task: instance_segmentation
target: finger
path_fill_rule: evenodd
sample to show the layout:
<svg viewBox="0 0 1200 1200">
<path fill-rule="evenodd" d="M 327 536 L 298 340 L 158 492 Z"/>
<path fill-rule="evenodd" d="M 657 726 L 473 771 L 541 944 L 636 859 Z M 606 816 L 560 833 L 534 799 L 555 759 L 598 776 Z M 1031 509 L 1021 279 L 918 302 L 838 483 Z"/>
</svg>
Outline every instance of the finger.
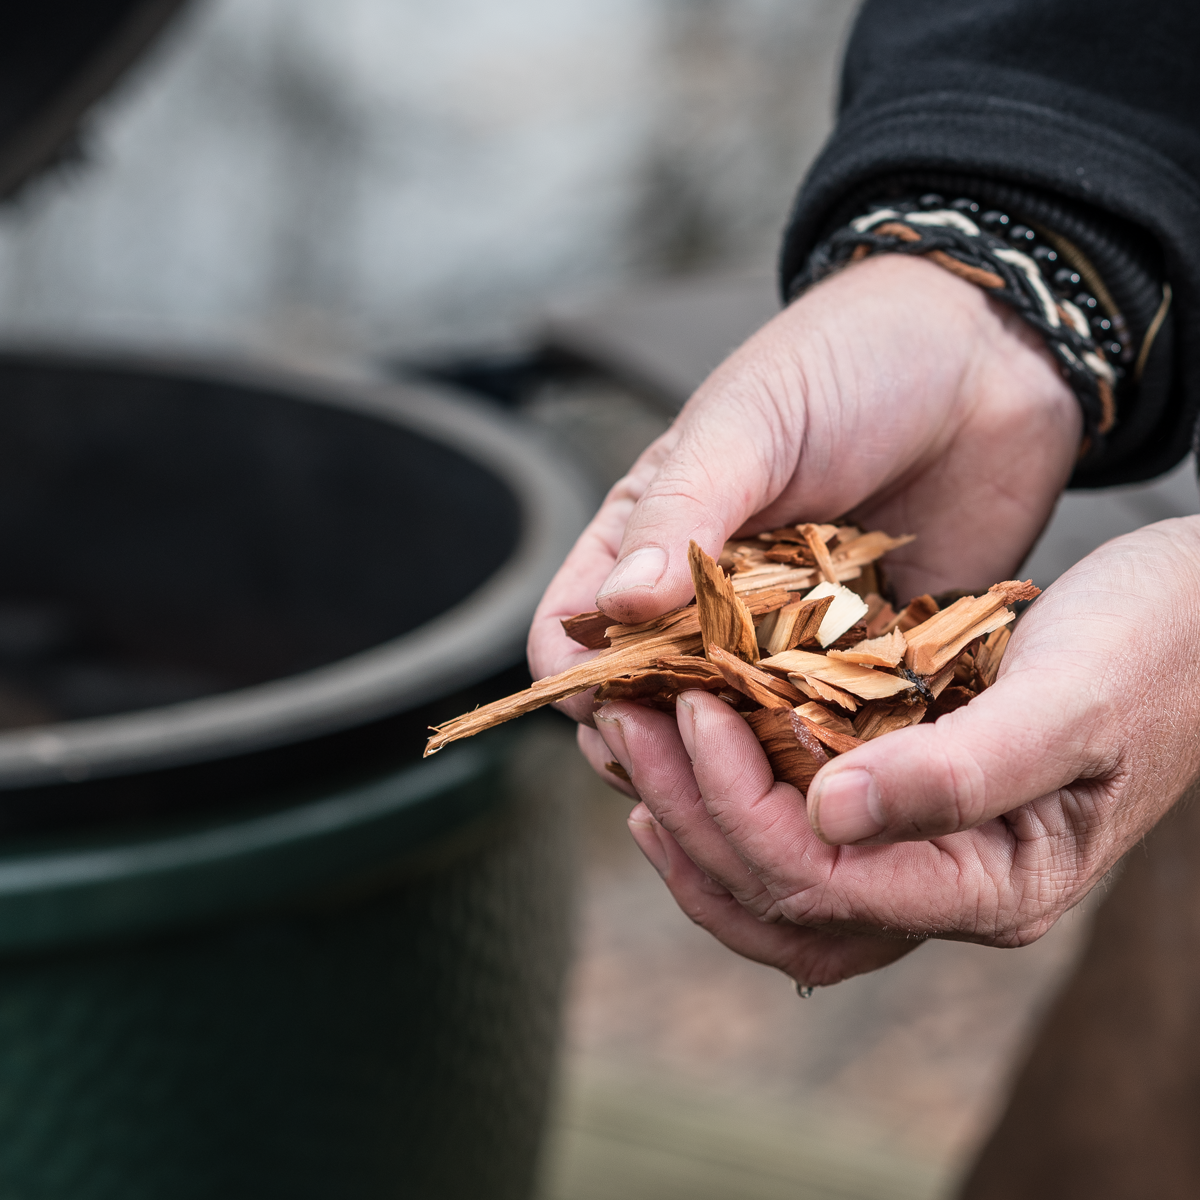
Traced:
<svg viewBox="0 0 1200 1200">
<path fill-rule="evenodd" d="M 1115 661 L 1126 627 L 1108 615 L 1093 622 L 1085 611 L 1067 611 L 1061 621 L 1049 592 L 1026 616 L 1012 642 L 1000 680 L 968 705 L 932 723 L 896 732 L 844 754 L 820 772 L 808 792 L 809 819 L 824 841 L 839 845 L 926 839 L 973 828 L 1078 782 L 1109 779 L 1120 766 L 1101 734 L 1113 715 L 1111 677 L 1093 665 Z M 1118 698 L 1133 703 L 1133 694 L 1117 689 Z"/>
<path fill-rule="evenodd" d="M 631 782 L 619 772 L 628 773 L 628 769 L 605 743 L 601 735 L 594 729 L 585 725 L 579 725 L 577 732 L 577 743 L 585 758 L 600 778 L 611 787 L 634 800 L 638 799 L 637 793 Z"/>
<path fill-rule="evenodd" d="M 716 557 L 728 536 L 778 495 L 790 478 L 803 436 L 803 416 L 783 421 L 751 379 L 731 371 L 716 373 L 680 419 L 680 437 L 629 514 L 615 566 L 596 592 L 596 605 L 618 621 L 634 624 L 686 603 L 694 593 L 687 557 L 691 539 Z"/>
<path fill-rule="evenodd" d="M 810 929 L 784 922 L 769 923 L 756 918 L 728 890 L 699 869 L 644 804 L 636 806 L 627 820 L 634 839 L 663 879 L 679 907 L 691 919 L 736 953 L 780 970 L 803 986 L 824 986 L 885 966 L 916 948 L 921 939 L 891 939 Z"/>
<path fill-rule="evenodd" d="M 631 512 L 676 439 L 674 432 L 669 430 L 642 454 L 626 476 L 615 484 L 553 578 L 535 612 L 527 647 L 531 669 L 536 679 L 556 673 L 590 653 L 565 634 L 561 620 L 594 609 L 597 589 L 611 571 Z"/>
<path fill-rule="evenodd" d="M 759 916 L 770 916 L 773 902 L 760 881 L 753 876 L 715 824 L 702 799 L 674 717 L 631 704 L 607 704 L 596 713 L 596 725 L 605 742 L 630 773 L 635 789 L 657 821 L 665 827 L 704 871 L 728 888 L 739 902 L 751 906 Z M 803 801 L 790 787 L 793 805 L 803 813 Z"/>
</svg>

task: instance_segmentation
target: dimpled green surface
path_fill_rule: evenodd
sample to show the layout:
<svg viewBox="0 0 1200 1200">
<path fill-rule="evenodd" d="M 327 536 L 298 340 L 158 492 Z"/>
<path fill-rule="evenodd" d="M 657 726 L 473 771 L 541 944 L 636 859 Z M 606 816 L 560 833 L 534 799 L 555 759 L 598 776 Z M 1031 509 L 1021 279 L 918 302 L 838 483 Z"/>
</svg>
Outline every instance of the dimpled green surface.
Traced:
<svg viewBox="0 0 1200 1200">
<path fill-rule="evenodd" d="M 137 941 L 0 958 L 0 1196 L 5 1200 L 185 1200 L 192 1197 L 383 1198 L 526 1197 L 530 1191 L 554 1054 L 569 921 L 566 815 L 539 796 L 506 800 L 482 828 L 440 851 L 438 861 L 385 886 L 376 872 L 251 916 Z"/>
</svg>

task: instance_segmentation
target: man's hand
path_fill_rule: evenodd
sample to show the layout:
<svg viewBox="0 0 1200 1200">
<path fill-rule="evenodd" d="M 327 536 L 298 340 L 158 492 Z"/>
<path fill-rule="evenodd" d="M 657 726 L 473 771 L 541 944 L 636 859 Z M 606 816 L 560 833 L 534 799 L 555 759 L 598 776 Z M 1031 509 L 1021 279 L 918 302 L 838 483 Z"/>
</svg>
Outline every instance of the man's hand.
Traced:
<svg viewBox="0 0 1200 1200">
<path fill-rule="evenodd" d="M 972 702 L 935 722 L 892 733 L 836 758 L 815 777 L 806 804 L 791 785 L 774 782 L 764 754 L 744 720 L 707 693 L 686 693 L 675 718 L 625 705 L 608 705 L 596 715 L 608 749 L 626 767 L 643 801 L 629 818 L 635 837 L 686 912 L 734 950 L 780 968 L 804 984 L 825 984 L 883 965 L 930 935 L 1012 947 L 1035 940 L 1080 899 L 1178 799 L 1200 770 L 1200 677 L 1196 669 L 1200 626 L 1200 517 L 1162 522 L 1106 544 L 1066 574 L 1021 618 L 995 685 Z"/>
<path fill-rule="evenodd" d="M 813 289 L 774 319 L 723 364 L 689 402 L 671 429 L 650 447 L 611 492 L 546 593 L 530 634 L 529 657 L 536 677 L 557 673 L 588 652 L 564 635 L 559 619 L 598 606 L 619 622 L 642 621 L 685 603 L 693 595 L 686 551 L 691 538 L 715 556 L 728 536 L 802 520 L 823 521 L 848 513 L 866 527 L 919 535 L 916 542 L 889 557 L 888 568 L 902 596 L 954 587 L 981 588 L 1011 574 L 1040 533 L 1073 466 L 1082 428 L 1078 406 L 1038 337 L 1015 315 L 966 282 L 925 261 L 890 255 L 853 266 Z M 590 725 L 591 695 L 564 702 L 563 709 Z"/>
</svg>

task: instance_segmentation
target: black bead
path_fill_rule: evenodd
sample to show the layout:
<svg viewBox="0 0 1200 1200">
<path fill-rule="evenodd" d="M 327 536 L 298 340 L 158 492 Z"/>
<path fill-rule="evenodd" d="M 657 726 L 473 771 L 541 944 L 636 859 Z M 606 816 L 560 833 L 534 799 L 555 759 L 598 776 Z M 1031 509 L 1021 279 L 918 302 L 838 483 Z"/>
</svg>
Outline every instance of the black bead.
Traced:
<svg viewBox="0 0 1200 1200">
<path fill-rule="evenodd" d="M 1106 317 L 1093 317 L 1091 320 L 1091 326 L 1098 334 L 1107 332 L 1112 329 L 1112 323 L 1110 319 Z"/>
<path fill-rule="evenodd" d="M 982 215 L 980 219 L 985 226 L 1001 228 L 1008 225 L 1010 221 L 1009 217 L 1005 214 L 997 210 L 990 210 Z"/>
<path fill-rule="evenodd" d="M 944 207 L 945 203 L 944 199 L 941 195 L 934 193 L 927 193 L 919 198 L 918 203 L 921 208 L 928 209 L 936 209 Z"/>
<path fill-rule="evenodd" d="M 1017 224 L 1011 227 L 1008 231 L 1008 236 L 1014 243 L 1021 244 L 1031 244 L 1036 238 L 1034 231 L 1025 226 Z"/>
<path fill-rule="evenodd" d="M 1044 245 L 1038 245 L 1033 249 L 1032 254 L 1035 260 L 1041 263 L 1053 263 L 1057 261 L 1058 257 L 1057 252 L 1049 247 Z"/>
<path fill-rule="evenodd" d="M 1106 344 L 1104 348 L 1111 358 L 1119 358 L 1123 350 L 1122 343 L 1114 341 Z"/>
<path fill-rule="evenodd" d="M 980 207 L 978 203 L 968 198 L 960 197 L 951 202 L 949 207 L 954 210 L 961 212 L 975 214 L 979 212 Z"/>
<path fill-rule="evenodd" d="M 1080 292 L 1074 298 L 1074 303 L 1082 309 L 1093 310 L 1097 308 L 1097 299 L 1086 292 Z"/>
<path fill-rule="evenodd" d="M 1081 276 L 1068 267 L 1057 269 L 1052 279 L 1056 285 L 1062 288 L 1072 287 L 1078 285 L 1081 281 Z"/>
</svg>

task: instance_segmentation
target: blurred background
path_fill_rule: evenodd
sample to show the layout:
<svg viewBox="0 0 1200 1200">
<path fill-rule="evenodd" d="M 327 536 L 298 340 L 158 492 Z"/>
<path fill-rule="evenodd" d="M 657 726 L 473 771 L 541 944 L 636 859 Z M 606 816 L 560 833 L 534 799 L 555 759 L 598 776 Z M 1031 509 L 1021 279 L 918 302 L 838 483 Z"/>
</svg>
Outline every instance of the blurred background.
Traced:
<svg viewBox="0 0 1200 1200">
<path fill-rule="evenodd" d="M 556 440 L 558 452 L 598 493 L 617 477 L 712 366 L 775 309 L 771 264 L 792 194 L 831 125 L 838 61 L 856 5 L 845 0 L 457 0 L 213 0 L 192 4 L 88 121 L 76 154 L 0 209 L 0 335 L 10 339 L 173 345 L 444 380 L 512 410 Z M 800 1001 L 784 978 L 726 953 L 679 914 L 624 832 L 625 801 L 585 770 L 565 721 L 528 722 L 520 765 L 525 787 L 550 791 L 578 816 L 584 865 L 562 1075 L 542 1181 L 543 1200 L 932 1197 L 946 1195 L 994 1116 L 1033 1022 L 1070 965 L 1088 916 L 1074 912 L 1040 943 L 1019 953 L 932 944 L 884 972 Z M 1198 510 L 1188 466 L 1162 483 L 1066 502 L 1028 568 L 1044 584 L 1106 537 L 1162 516 Z"/>
</svg>

